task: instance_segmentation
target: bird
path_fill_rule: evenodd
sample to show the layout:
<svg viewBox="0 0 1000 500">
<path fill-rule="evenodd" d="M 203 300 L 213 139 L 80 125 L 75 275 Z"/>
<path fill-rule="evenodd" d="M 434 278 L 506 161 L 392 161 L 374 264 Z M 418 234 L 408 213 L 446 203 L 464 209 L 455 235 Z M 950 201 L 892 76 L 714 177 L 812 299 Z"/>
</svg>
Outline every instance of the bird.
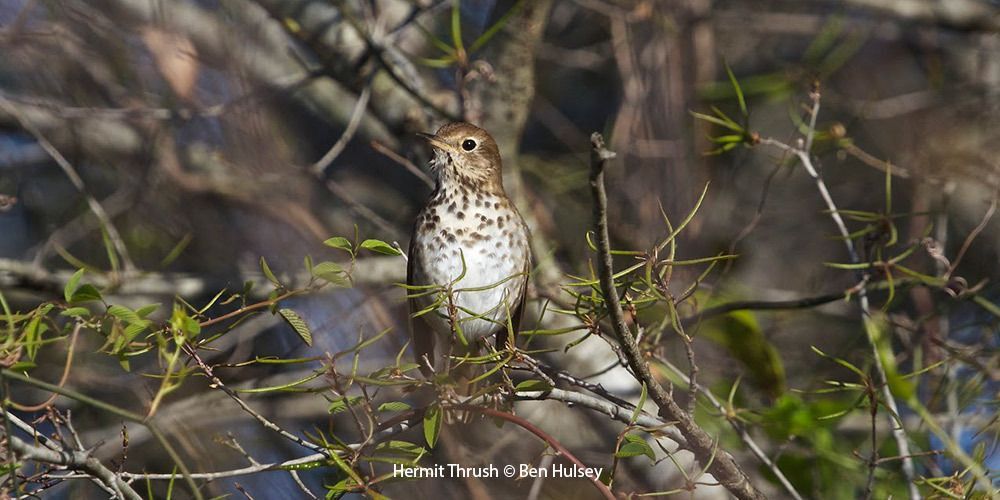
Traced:
<svg viewBox="0 0 1000 500">
<path fill-rule="evenodd" d="M 531 258 L 529 228 L 503 187 L 501 158 L 496 142 L 485 130 L 464 121 L 442 125 L 435 134 L 418 134 L 428 142 L 433 151 L 430 167 L 436 187 L 415 220 L 410 241 L 407 266 L 412 343 L 416 361 L 425 378 L 450 367 L 450 354 L 457 352 L 473 353 L 482 348 L 483 340 L 493 334 L 495 350 L 513 349 L 527 293 Z M 435 346 L 439 343 L 442 351 L 436 354 Z"/>
</svg>

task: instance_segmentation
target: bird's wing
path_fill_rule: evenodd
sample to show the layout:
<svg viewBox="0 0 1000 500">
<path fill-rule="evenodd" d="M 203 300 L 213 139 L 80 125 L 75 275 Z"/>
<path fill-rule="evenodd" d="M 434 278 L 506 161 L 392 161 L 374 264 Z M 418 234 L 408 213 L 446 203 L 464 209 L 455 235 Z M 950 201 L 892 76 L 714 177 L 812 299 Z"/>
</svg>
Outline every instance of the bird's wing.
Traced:
<svg viewBox="0 0 1000 500">
<path fill-rule="evenodd" d="M 510 319 L 512 336 L 508 334 L 507 328 L 501 328 L 497 333 L 495 339 L 495 346 L 498 351 L 506 348 L 515 349 L 517 337 L 527 295 L 527 288 L 530 277 L 529 273 L 531 268 L 530 251 L 525 265 L 522 271 L 524 275 L 524 281 L 520 291 L 520 297 L 515 306 L 511 308 L 510 315 Z"/>
<path fill-rule="evenodd" d="M 425 377 L 430 377 L 433 373 L 431 369 L 435 362 L 435 343 L 434 332 L 424 316 L 418 317 L 412 316 L 422 308 L 417 297 L 408 299 L 409 319 L 409 325 L 412 341 L 412 346 L 415 360 Z M 411 285 L 424 284 L 417 282 L 416 267 L 420 257 L 418 248 L 415 244 L 416 238 L 411 236 L 407 261 L 407 273 L 406 284 Z M 412 294 L 416 291 L 407 290 L 407 294 Z"/>
</svg>

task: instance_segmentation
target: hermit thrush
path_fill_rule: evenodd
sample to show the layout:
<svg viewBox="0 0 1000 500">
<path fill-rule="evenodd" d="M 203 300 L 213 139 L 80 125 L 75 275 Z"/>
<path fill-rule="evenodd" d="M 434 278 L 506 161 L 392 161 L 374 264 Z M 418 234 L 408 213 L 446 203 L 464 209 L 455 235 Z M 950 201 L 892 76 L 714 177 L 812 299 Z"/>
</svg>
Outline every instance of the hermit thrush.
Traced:
<svg viewBox="0 0 1000 500">
<path fill-rule="evenodd" d="M 486 131 L 467 123 L 451 123 L 441 127 L 435 135 L 421 134 L 432 146 L 435 155 L 429 164 L 436 179 L 435 191 L 416 218 L 409 249 L 407 283 L 410 287 L 413 345 L 417 361 L 426 376 L 434 371 L 436 340 L 444 341 L 441 355 L 446 357 L 457 346 L 465 352 L 473 351 L 483 338 L 495 334 L 497 351 L 514 346 L 514 341 L 507 332 L 517 332 L 525 297 L 530 263 L 529 232 L 521 216 L 505 192 L 502 181 L 502 165 L 497 144 Z"/>
</svg>

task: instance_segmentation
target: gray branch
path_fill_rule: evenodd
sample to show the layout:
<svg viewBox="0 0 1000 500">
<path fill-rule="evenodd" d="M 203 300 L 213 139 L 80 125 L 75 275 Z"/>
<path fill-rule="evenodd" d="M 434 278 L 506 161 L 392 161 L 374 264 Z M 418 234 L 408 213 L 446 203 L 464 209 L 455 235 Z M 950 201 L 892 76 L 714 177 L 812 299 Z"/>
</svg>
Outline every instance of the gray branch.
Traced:
<svg viewBox="0 0 1000 500">
<path fill-rule="evenodd" d="M 29 460 L 56 465 L 61 465 L 85 473 L 89 476 L 94 477 L 121 497 L 130 500 L 142 500 L 141 496 L 125 481 L 107 468 L 98 460 L 81 451 L 55 450 L 30 444 L 14 436 L 8 436 L 10 445 L 20 460 Z"/>
</svg>

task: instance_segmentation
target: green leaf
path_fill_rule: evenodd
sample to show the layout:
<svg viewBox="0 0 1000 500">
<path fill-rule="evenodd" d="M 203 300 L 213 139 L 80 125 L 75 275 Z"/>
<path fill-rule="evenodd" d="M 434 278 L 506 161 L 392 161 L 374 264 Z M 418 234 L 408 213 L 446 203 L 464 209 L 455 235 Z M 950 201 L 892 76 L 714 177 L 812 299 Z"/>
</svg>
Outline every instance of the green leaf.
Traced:
<svg viewBox="0 0 1000 500">
<path fill-rule="evenodd" d="M 552 386 L 545 381 L 534 379 L 531 379 L 520 382 L 515 388 L 515 392 L 520 391 L 542 391 L 542 392 L 551 390 Z"/>
<path fill-rule="evenodd" d="M 71 302 L 72 297 L 79 287 L 79 283 L 86 270 L 81 268 L 74 273 L 70 279 L 66 284 L 64 288 L 64 297 L 67 302 Z"/>
<path fill-rule="evenodd" d="M 328 240 L 323 241 L 324 245 L 337 249 L 340 249 L 349 252 L 353 253 L 353 247 L 351 243 L 347 238 L 338 236 L 327 239 Z"/>
<path fill-rule="evenodd" d="M 155 311 L 160 307 L 160 303 L 154 303 L 144 306 L 143 306 L 136 310 L 136 314 L 141 318 L 145 318 Z"/>
<path fill-rule="evenodd" d="M 434 448 L 440 434 L 442 422 L 442 412 L 440 406 L 433 406 L 428 408 L 423 419 L 423 427 L 425 439 L 430 448 Z"/>
<path fill-rule="evenodd" d="M 35 314 L 25 328 L 23 341 L 27 356 L 33 361 L 34 360 L 41 342 L 41 337 L 44 332 L 44 325 L 41 323 L 42 315 Z"/>
<path fill-rule="evenodd" d="M 347 410 L 349 406 L 354 406 L 362 400 L 362 396 L 353 396 L 349 397 L 343 397 L 333 400 L 327 411 L 331 414 L 339 413 Z"/>
<path fill-rule="evenodd" d="M 101 300 L 101 292 L 93 285 L 87 284 L 81 285 L 80 280 L 86 270 L 80 269 L 72 275 L 63 288 L 63 296 L 69 304 L 94 300 Z"/>
<path fill-rule="evenodd" d="M 129 324 L 124 330 L 124 335 L 126 342 L 130 342 L 147 329 L 151 324 L 151 322 L 146 320 L 140 320 L 140 322 Z"/>
<path fill-rule="evenodd" d="M 69 303 L 78 303 L 90 301 L 101 300 L 102 296 L 99 290 L 94 286 L 90 284 L 84 284 L 77 288 L 69 299 Z"/>
<path fill-rule="evenodd" d="M 37 366 L 35 362 L 21 360 L 15 363 L 8 368 L 9 371 L 16 372 L 24 372 Z"/>
<path fill-rule="evenodd" d="M 396 256 L 401 255 L 401 252 L 394 247 L 384 241 L 373 239 L 367 239 L 361 243 L 360 247 L 366 249 L 382 254 Z"/>
<path fill-rule="evenodd" d="M 699 331 L 699 335 L 725 348 L 732 357 L 740 361 L 750 376 L 749 380 L 757 387 L 765 391 L 774 398 L 786 391 L 786 376 L 782 358 L 776 346 L 771 343 L 752 311 L 734 311 L 728 314 L 704 321 Z"/>
<path fill-rule="evenodd" d="M 382 403 L 378 408 L 378 412 L 392 412 L 405 411 L 410 409 L 412 407 L 410 405 L 404 402 L 398 401 L 392 401 L 390 402 Z"/>
<path fill-rule="evenodd" d="M 649 445 L 641 436 L 634 434 L 627 434 L 625 437 L 625 442 L 615 454 L 615 456 L 623 458 L 632 457 L 642 455 L 646 456 L 651 460 L 655 460 L 655 453 Z"/>
<path fill-rule="evenodd" d="M 306 322 L 296 313 L 292 310 L 287 308 L 281 308 L 278 312 L 302 339 L 307 346 L 312 346 L 312 334 Z"/>
<path fill-rule="evenodd" d="M 117 318 L 129 324 L 142 322 L 142 320 L 135 312 L 126 307 L 119 305 L 111 305 L 108 309 L 108 313 Z"/>
<path fill-rule="evenodd" d="M 865 318 L 864 325 L 870 341 L 875 348 L 884 370 L 886 381 L 893 395 L 906 402 L 913 397 L 916 390 L 913 383 L 900 374 L 892 346 L 891 337 L 888 331 L 888 320 L 884 314 L 875 314 Z"/>
<path fill-rule="evenodd" d="M 316 277 L 324 280 L 333 285 L 342 285 L 347 283 L 346 273 L 341 265 L 328 261 L 324 261 L 314 266 L 312 270 L 312 275 Z"/>
<path fill-rule="evenodd" d="M 451 20 L 451 33 L 454 45 L 458 53 L 464 52 L 464 48 L 461 35 L 460 3 L 461 2 L 454 2 L 453 4 Z"/>
<path fill-rule="evenodd" d="M 263 256 L 260 259 L 260 266 L 266 278 L 276 286 L 281 286 L 281 283 L 277 279 L 272 271 L 266 262 Z"/>
<path fill-rule="evenodd" d="M 744 117 L 748 116 L 748 112 L 746 103 L 743 92 L 728 63 L 726 63 L 725 68 L 731 84 L 737 97 L 740 109 Z"/>
<path fill-rule="evenodd" d="M 456 59 L 452 56 L 447 56 L 440 58 L 418 58 L 417 62 L 422 65 L 433 68 L 446 68 L 452 66 Z"/>
<path fill-rule="evenodd" d="M 646 384 L 643 381 L 641 388 L 641 392 L 639 401 L 630 418 L 629 424 L 635 424 L 638 418 L 641 413 L 648 396 L 648 392 Z"/>
<path fill-rule="evenodd" d="M 178 258 L 187 247 L 193 239 L 192 233 L 187 233 L 181 239 L 168 253 L 159 263 L 159 267 L 162 268 L 168 266 Z"/>
<path fill-rule="evenodd" d="M 413 443 L 399 440 L 391 440 L 379 443 L 374 448 L 374 452 L 378 455 L 385 454 L 410 458 L 410 463 L 414 462 L 426 453 L 426 449 Z"/>
<path fill-rule="evenodd" d="M 469 48 L 469 52 L 475 52 L 484 45 L 498 33 L 507 23 L 512 15 L 516 13 L 524 3 L 525 0 L 520 0 L 509 10 L 493 25 L 483 32 L 483 34 L 478 37 Z"/>
<path fill-rule="evenodd" d="M 177 331 L 183 333 L 185 337 L 194 337 L 201 333 L 201 326 L 198 321 L 190 317 L 179 304 L 175 304 L 170 322 L 172 327 Z"/>
<path fill-rule="evenodd" d="M 90 315 L 90 311 L 85 307 L 71 307 L 61 312 L 60 315 L 64 316 L 73 317 L 86 317 Z"/>
</svg>

